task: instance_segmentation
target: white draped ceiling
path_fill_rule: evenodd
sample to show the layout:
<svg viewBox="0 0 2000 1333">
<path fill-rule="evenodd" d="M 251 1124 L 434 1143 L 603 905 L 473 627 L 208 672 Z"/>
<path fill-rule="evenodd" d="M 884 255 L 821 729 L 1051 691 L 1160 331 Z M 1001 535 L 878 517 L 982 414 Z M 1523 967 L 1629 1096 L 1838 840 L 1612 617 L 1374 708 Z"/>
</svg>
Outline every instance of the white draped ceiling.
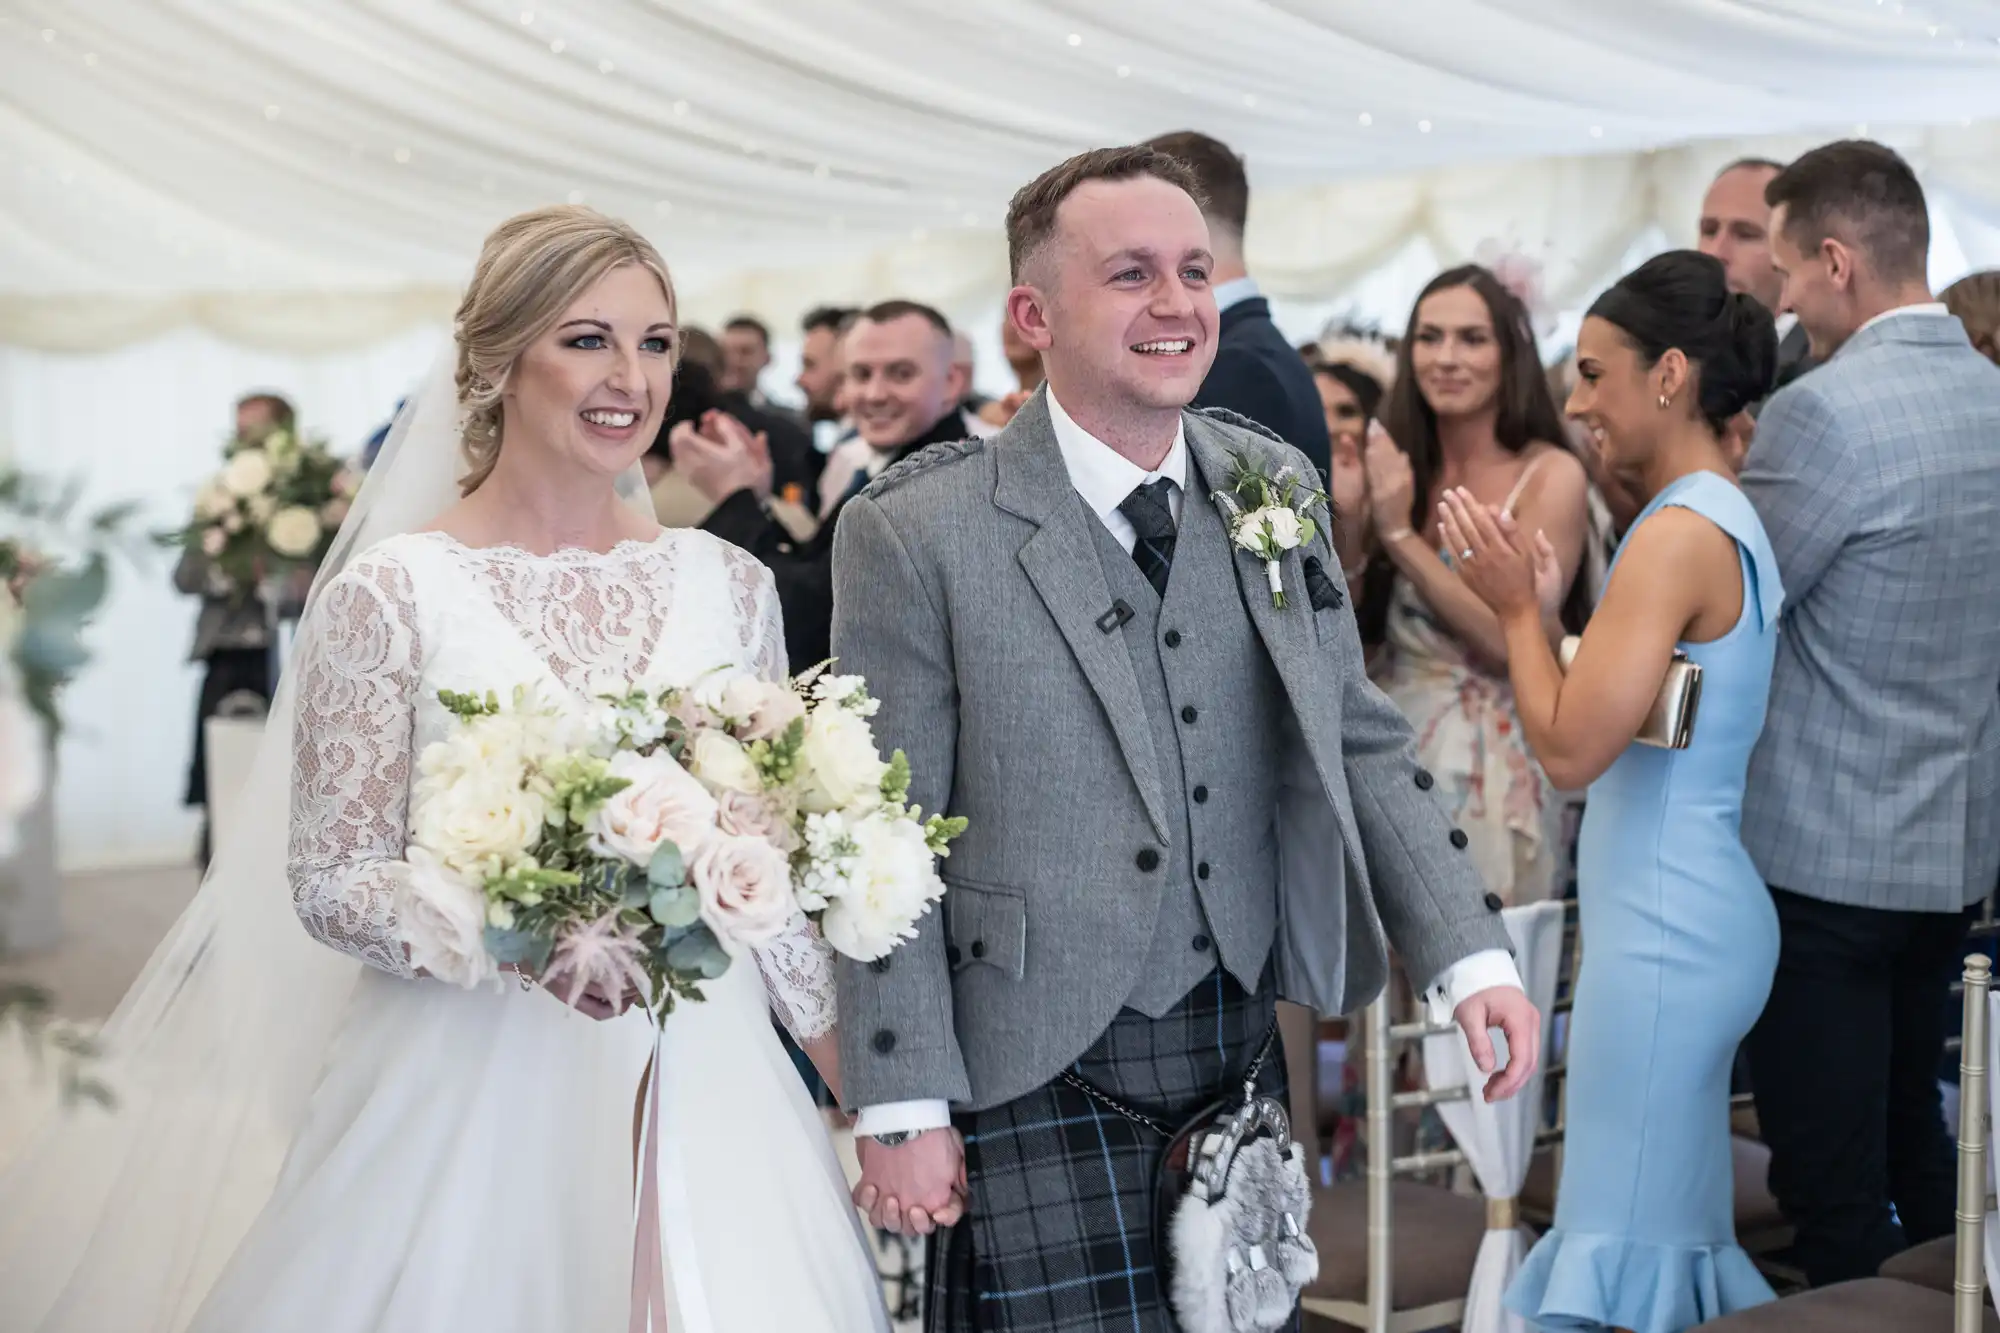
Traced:
<svg viewBox="0 0 2000 1333">
<path fill-rule="evenodd" d="M 1961 238 L 2000 236 L 2000 7 L 1982 0 L 724 0 L 5 0 L 0 5 L 0 341 L 61 352 L 106 349 L 191 324 L 240 342 L 297 353 L 361 347 L 448 314 L 482 234 L 505 214 L 547 201 L 582 200 L 643 225 L 668 254 L 697 318 L 751 308 L 780 323 L 819 300 L 919 295 L 957 312 L 988 308 L 1006 281 L 997 225 L 1012 190 L 1072 150 L 1192 126 L 1220 136 L 1248 157 L 1254 183 L 1251 263 L 1274 295 L 1324 301 L 1419 237 L 1450 259 L 1493 237 L 1542 257 L 1557 302 L 1595 283 L 1649 229 L 1685 242 L 1707 173 L 1746 144 L 1780 154 L 1861 125 L 1909 150 Z"/>
</svg>

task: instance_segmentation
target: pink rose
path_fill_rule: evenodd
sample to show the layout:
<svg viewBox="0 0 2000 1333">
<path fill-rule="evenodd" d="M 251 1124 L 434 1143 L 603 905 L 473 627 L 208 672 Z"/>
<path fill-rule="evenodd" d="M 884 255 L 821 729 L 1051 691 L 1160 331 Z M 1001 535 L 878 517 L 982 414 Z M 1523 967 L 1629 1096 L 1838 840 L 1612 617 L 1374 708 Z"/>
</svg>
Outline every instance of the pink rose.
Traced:
<svg viewBox="0 0 2000 1333">
<path fill-rule="evenodd" d="M 782 685 L 767 685 L 756 706 L 752 711 L 741 733 L 744 740 L 778 740 L 792 724 L 806 716 L 806 705 L 792 690 Z"/>
<path fill-rule="evenodd" d="M 662 842 L 672 841 L 687 858 L 713 837 L 717 806 L 707 789 L 663 751 L 647 756 L 621 749 L 609 762 L 609 773 L 632 784 L 610 798 L 591 818 L 592 850 L 599 854 L 618 857 L 645 867 Z"/>
<path fill-rule="evenodd" d="M 226 546 L 226 535 L 221 529 L 211 527 L 202 533 L 201 544 L 203 552 L 210 557 L 215 557 L 221 555 Z"/>
<path fill-rule="evenodd" d="M 759 838 L 726 836 L 712 837 L 692 859 L 691 874 L 700 899 L 701 917 L 724 947 L 734 950 L 769 943 L 783 933 L 798 909 L 792 889 L 788 859 L 771 844 Z"/>
<path fill-rule="evenodd" d="M 798 842 L 790 813 L 763 796 L 737 791 L 724 791 L 717 794 L 719 810 L 718 824 L 724 833 L 739 837 L 762 839 L 787 854 L 797 849 Z"/>
</svg>

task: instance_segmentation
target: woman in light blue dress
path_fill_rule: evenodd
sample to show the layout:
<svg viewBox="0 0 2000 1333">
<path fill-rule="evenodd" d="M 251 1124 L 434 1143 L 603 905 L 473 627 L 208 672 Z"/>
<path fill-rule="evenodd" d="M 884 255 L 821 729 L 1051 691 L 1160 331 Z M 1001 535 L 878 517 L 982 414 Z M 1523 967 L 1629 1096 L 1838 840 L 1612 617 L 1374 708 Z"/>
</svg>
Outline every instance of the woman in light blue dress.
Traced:
<svg viewBox="0 0 2000 1333">
<path fill-rule="evenodd" d="M 1554 1228 L 1535 1246 L 1508 1294 L 1507 1305 L 1540 1328 L 1675 1333 L 1773 1296 L 1734 1237 L 1728 1091 L 1732 1055 L 1762 1010 L 1778 958 L 1778 921 L 1739 835 L 1746 769 L 1765 717 L 1782 593 L 1776 562 L 1756 514 L 1735 483 L 1723 440 L 1729 421 L 1770 390 L 1777 344 L 1771 315 L 1748 296 L 1729 294 L 1719 262 L 1686 250 L 1657 257 L 1625 277 L 1594 305 L 1578 337 L 1579 383 L 1567 410 L 1589 428 L 1609 470 L 1648 502 L 1626 537 L 1567 677 L 1559 664 L 1545 603 L 1555 578 L 1548 544 L 1460 494 L 1446 496 L 1443 524 L 1467 582 L 1507 625 L 1510 676 L 1527 742 L 1558 788 L 1590 787 L 1579 845 L 1579 898 L 1584 949 L 1570 1041 L 1566 1147 Z M 1703 670 L 1692 743 L 1678 751 L 1637 741 L 1677 649 Z"/>
</svg>

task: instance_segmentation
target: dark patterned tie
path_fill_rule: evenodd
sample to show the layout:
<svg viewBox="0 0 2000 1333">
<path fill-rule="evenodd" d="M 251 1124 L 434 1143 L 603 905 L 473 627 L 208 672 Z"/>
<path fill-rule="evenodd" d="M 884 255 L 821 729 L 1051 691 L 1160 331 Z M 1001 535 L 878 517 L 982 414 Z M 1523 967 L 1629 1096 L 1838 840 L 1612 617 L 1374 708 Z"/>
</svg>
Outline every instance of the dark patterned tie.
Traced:
<svg viewBox="0 0 2000 1333">
<path fill-rule="evenodd" d="M 1136 535 L 1132 555 L 1140 570 L 1162 597 L 1166 592 L 1176 539 L 1176 527 L 1170 501 L 1175 483 L 1162 478 L 1136 487 L 1120 504 L 1119 509 L 1132 524 Z"/>
</svg>

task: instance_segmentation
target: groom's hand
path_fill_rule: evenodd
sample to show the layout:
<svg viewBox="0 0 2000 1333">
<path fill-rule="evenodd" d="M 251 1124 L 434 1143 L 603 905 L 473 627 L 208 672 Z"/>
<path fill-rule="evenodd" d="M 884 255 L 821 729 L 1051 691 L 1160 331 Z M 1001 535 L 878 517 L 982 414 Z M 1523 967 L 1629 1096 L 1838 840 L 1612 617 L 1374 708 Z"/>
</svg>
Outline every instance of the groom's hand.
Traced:
<svg viewBox="0 0 2000 1333">
<path fill-rule="evenodd" d="M 1484 1099 L 1490 1103 L 1510 1098 L 1522 1089 L 1538 1065 L 1542 1017 L 1523 991 L 1513 986 L 1496 986 L 1475 993 L 1457 1007 L 1454 1017 L 1465 1036 L 1478 1071 L 1489 1076 L 1484 1088 Z M 1495 1072 L 1495 1051 L 1488 1031 L 1497 1027 L 1505 1038 L 1509 1061 L 1504 1071 Z"/>
<path fill-rule="evenodd" d="M 905 1234 L 928 1235 L 938 1227 L 950 1227 L 962 1216 L 965 1200 L 965 1175 L 962 1139 L 954 1128 L 929 1130 L 893 1148 L 867 1137 L 857 1137 L 856 1144 L 862 1172 L 852 1198 L 876 1228 Z"/>
</svg>

